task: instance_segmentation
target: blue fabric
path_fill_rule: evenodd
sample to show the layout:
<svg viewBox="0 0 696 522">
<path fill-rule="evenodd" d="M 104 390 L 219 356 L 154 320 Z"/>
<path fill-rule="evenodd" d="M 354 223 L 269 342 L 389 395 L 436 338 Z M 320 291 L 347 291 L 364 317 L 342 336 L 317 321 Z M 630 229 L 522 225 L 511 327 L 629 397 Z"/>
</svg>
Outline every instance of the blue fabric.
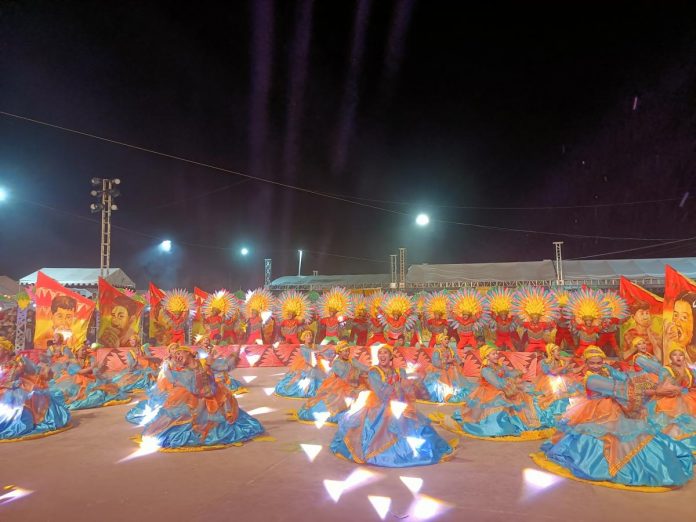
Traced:
<svg viewBox="0 0 696 522">
<path fill-rule="evenodd" d="M 622 467 L 615 476 L 610 475 L 608 463 L 604 456 L 604 442 L 596 437 L 576 432 L 571 432 L 564 435 L 560 441 L 555 444 L 547 442 L 540 447 L 548 459 L 566 468 L 579 478 L 598 481 L 608 481 L 630 486 L 682 486 L 693 477 L 693 457 L 689 449 L 683 444 L 660 433 L 655 434 L 653 439 Z"/>
<path fill-rule="evenodd" d="M 70 420 L 70 413 L 64 403 L 62 395 L 58 392 L 41 389 L 35 389 L 31 392 L 33 401 L 48 401 L 48 406 L 44 417 L 37 425 L 31 412 L 25 405 L 25 401 L 29 398 L 29 394 L 21 388 L 14 388 L 5 391 L 1 396 L 0 404 L 3 410 L 0 414 L 0 439 L 11 439 L 40 434 L 57 430 L 66 426 Z M 11 414 L 7 409 L 11 409 Z"/>
<path fill-rule="evenodd" d="M 264 429 L 260 422 L 241 409 L 237 419 L 234 423 L 225 422 L 223 418 L 209 431 L 205 439 L 201 441 L 200 434 L 194 431 L 191 422 L 170 427 L 158 436 L 159 445 L 163 448 L 171 448 L 197 446 L 205 446 L 224 445 L 249 440 L 263 433 Z"/>
</svg>

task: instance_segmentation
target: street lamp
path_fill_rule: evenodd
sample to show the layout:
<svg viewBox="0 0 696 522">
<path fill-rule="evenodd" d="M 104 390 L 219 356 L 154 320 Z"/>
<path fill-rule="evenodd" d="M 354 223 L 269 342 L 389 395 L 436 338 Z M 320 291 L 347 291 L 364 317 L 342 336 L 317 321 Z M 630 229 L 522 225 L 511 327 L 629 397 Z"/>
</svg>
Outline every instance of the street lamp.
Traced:
<svg viewBox="0 0 696 522">
<path fill-rule="evenodd" d="M 91 183 L 94 189 L 90 191 L 91 196 L 99 198 L 97 202 L 90 205 L 90 209 L 92 213 L 101 212 L 101 247 L 100 274 L 102 278 L 108 275 L 110 264 L 110 253 L 111 243 L 110 239 L 111 231 L 111 212 L 118 210 L 118 206 L 112 200 L 120 195 L 120 191 L 114 187 L 120 185 L 121 181 L 117 178 L 111 179 L 93 177 Z"/>
<path fill-rule="evenodd" d="M 166 253 L 170 252 L 172 248 L 172 244 L 171 240 L 163 240 L 160 244 L 159 246 L 160 250 Z"/>
<path fill-rule="evenodd" d="M 8 192 L 4 187 L 0 187 L 0 202 L 1 202 L 5 201 L 8 197 Z"/>
<path fill-rule="evenodd" d="M 245 247 L 242 247 L 240 251 L 240 254 L 243 256 L 247 256 L 249 253 L 249 249 Z"/>
<path fill-rule="evenodd" d="M 419 226 L 423 227 L 428 225 L 430 221 L 430 219 L 428 215 L 424 213 L 421 213 L 417 215 L 416 220 L 416 224 Z"/>
</svg>

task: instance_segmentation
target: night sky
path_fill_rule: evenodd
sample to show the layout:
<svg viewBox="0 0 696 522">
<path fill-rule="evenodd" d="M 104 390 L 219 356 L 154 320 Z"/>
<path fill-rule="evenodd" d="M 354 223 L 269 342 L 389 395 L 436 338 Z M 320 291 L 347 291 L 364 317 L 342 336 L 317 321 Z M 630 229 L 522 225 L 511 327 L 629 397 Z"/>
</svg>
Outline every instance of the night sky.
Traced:
<svg viewBox="0 0 696 522">
<path fill-rule="evenodd" d="M 99 215 L 89 211 L 92 176 L 121 178 L 110 265 L 124 269 L 143 289 L 151 279 L 161 286 L 253 288 L 263 283 L 263 257 L 273 258 L 273 277 L 297 273 L 297 249 L 304 249 L 303 273 L 388 273 L 388 255 L 407 246 L 409 264 L 540 260 L 553 257 L 552 240 L 563 240 L 565 257 L 578 258 L 618 252 L 601 258 L 696 256 L 696 241 L 654 246 L 657 242 L 696 236 L 696 150 L 696 11 L 685 2 L 462 2 L 398 0 L 234 2 L 214 7 L 191 2 L 185 7 L 147 2 L 32 2 L 0 0 L 0 110 L 285 184 L 360 202 L 362 206 L 194 165 L 0 115 L 0 184 L 10 195 L 0 206 L 0 273 L 18 278 L 42 267 L 97 267 L 99 263 Z M 434 222 L 421 230 L 412 223 L 417 212 L 427 211 Z M 162 239 L 171 239 L 175 247 L 169 256 L 156 250 Z M 578 235 L 573 238 L 518 230 Z M 245 259 L 238 254 L 243 245 L 252 251 Z M 499 207 L 547 207 L 519 210 Z M 644 204 L 612 205 L 665 199 Z"/>
</svg>

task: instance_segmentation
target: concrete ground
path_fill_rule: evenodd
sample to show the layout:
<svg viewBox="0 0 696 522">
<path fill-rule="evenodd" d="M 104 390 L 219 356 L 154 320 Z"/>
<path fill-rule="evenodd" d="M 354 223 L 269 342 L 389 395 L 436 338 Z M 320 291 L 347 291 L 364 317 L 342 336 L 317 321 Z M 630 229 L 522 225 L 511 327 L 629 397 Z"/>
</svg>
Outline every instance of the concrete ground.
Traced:
<svg viewBox="0 0 696 522">
<path fill-rule="evenodd" d="M 229 520 L 274 522 L 307 520 L 350 521 L 380 520 L 369 496 L 388 497 L 391 503 L 384 520 L 428 520 L 433 506 L 442 511 L 430 520 L 506 521 L 517 520 L 552 521 L 622 521 L 691 520 L 696 499 L 696 482 L 678 491 L 656 494 L 637 493 L 602 488 L 539 473 L 527 455 L 537 450 L 539 443 L 500 443 L 462 439 L 455 460 L 430 467 L 391 469 L 364 467 L 337 459 L 327 450 L 335 428 L 323 428 L 286 421 L 285 412 L 299 406 L 301 402 L 265 395 L 280 377 L 283 368 L 237 370 L 236 376 L 257 376 L 249 383 L 250 393 L 240 398 L 240 404 L 247 412 L 264 406 L 275 411 L 256 414 L 275 441 L 258 441 L 218 451 L 168 454 L 155 453 L 121 462 L 138 448 L 130 439 L 139 432 L 124 420 L 127 405 L 76 412 L 74 429 L 43 439 L 0 445 L 0 488 L 13 485 L 33 493 L 8 502 L 8 490 L 0 490 L 0 520 L 5 521 L 206 521 Z M 399 478 L 412 477 L 423 481 L 418 500 Z M 321 445 L 321 450 L 312 463 L 300 444 Z M 331 498 L 349 476 L 348 487 L 336 502 Z"/>
</svg>

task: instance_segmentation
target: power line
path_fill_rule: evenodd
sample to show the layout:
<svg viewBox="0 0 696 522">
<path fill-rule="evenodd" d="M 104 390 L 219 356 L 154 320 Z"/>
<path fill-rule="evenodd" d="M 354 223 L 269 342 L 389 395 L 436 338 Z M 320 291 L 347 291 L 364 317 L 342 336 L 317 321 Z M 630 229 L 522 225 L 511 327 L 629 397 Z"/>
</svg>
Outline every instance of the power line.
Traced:
<svg viewBox="0 0 696 522">
<path fill-rule="evenodd" d="M 357 201 L 352 199 L 302 187 L 292 185 L 251 175 L 210 164 L 201 162 L 108 138 L 11 113 L 0 111 L 1 115 L 87 137 L 178 161 L 197 166 L 242 177 L 248 179 L 278 186 L 363 207 L 402 216 L 411 217 L 408 213 Z M 675 238 L 646 238 L 605 236 L 542 231 L 459 222 L 434 219 L 431 221 L 447 224 L 491 230 L 542 235 L 586 239 L 619 240 L 634 241 L 673 241 Z"/>
<path fill-rule="evenodd" d="M 696 236 L 693 237 L 676 240 L 650 245 L 645 246 L 619 250 L 597 254 L 585 256 L 570 258 L 568 259 L 577 260 L 590 259 L 598 257 L 603 257 L 609 255 L 619 254 L 661 247 L 679 243 L 683 243 L 691 241 L 696 240 Z"/>
</svg>

